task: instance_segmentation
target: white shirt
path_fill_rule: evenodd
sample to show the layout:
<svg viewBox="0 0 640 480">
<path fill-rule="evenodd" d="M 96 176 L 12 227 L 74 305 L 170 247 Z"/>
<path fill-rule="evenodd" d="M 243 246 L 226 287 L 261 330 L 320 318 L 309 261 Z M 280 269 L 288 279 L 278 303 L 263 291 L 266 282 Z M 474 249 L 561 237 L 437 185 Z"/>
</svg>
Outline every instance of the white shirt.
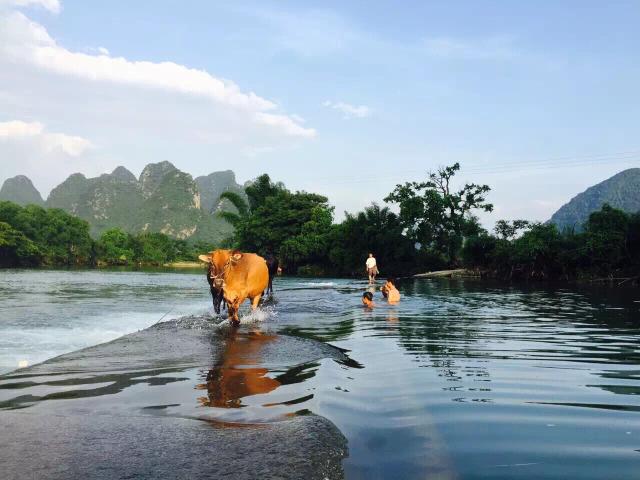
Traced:
<svg viewBox="0 0 640 480">
<path fill-rule="evenodd" d="M 369 257 L 366 261 L 366 267 L 369 269 L 375 266 L 376 266 L 376 259 L 373 257 Z"/>
</svg>

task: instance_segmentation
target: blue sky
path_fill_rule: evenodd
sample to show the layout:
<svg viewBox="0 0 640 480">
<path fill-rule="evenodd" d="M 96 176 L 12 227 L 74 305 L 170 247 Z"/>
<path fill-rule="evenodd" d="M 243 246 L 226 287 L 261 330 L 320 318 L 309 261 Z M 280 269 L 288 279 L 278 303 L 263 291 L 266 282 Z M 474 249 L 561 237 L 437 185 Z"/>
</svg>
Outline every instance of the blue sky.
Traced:
<svg viewBox="0 0 640 480">
<path fill-rule="evenodd" d="M 326 193 L 338 212 L 360 209 L 372 201 L 381 201 L 397 182 L 421 179 L 427 170 L 458 161 L 463 165 L 459 180 L 489 183 L 496 212 L 481 217 L 488 226 L 500 217 L 546 220 L 557 207 L 585 188 L 628 167 L 640 166 L 639 122 L 640 48 L 640 2 L 541 1 L 537 2 L 296 2 L 114 1 L 0 0 L 0 109 L 0 155 L 5 177 L 25 172 L 44 193 L 75 170 L 93 176 L 123 164 L 137 174 L 146 163 L 166 159 L 195 176 L 230 167 L 242 182 L 266 171 L 292 188 Z"/>
</svg>

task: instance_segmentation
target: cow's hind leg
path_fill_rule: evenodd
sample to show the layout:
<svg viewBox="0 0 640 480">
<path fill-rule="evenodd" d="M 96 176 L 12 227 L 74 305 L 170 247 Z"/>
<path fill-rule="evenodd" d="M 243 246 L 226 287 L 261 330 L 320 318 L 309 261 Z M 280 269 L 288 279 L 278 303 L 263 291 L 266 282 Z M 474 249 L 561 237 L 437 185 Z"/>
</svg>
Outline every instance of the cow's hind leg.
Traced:
<svg viewBox="0 0 640 480">
<path fill-rule="evenodd" d="M 260 294 L 255 296 L 251 299 L 251 309 L 254 310 L 257 308 L 262 297 L 262 295 Z"/>
</svg>

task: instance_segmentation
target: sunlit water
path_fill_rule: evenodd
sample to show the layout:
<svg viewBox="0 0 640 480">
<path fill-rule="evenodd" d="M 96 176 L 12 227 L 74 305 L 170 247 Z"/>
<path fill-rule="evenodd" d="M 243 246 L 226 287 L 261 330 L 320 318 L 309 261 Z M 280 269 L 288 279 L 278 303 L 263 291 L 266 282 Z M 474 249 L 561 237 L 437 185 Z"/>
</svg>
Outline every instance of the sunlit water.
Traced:
<svg viewBox="0 0 640 480">
<path fill-rule="evenodd" d="M 155 334 L 202 327 L 223 340 L 224 348 L 205 364 L 167 359 L 167 365 L 182 372 L 176 382 L 170 381 L 170 370 L 154 373 L 163 385 L 162 405 L 150 404 L 137 383 L 125 384 L 116 392 L 95 389 L 111 406 L 188 417 L 205 417 L 230 422 L 271 422 L 306 410 L 329 418 L 347 438 L 349 456 L 344 462 L 346 478 L 612 478 L 640 478 L 640 293 L 637 289 L 529 288 L 474 281 L 424 280 L 401 282 L 402 301 L 393 307 L 384 303 L 378 292 L 374 310 L 364 309 L 359 302 L 367 283 L 355 281 L 278 278 L 275 299 L 257 313 L 244 312 L 243 324 L 235 334 L 221 318 L 210 320 L 210 301 L 203 275 L 87 272 L 4 272 L 0 273 L 0 369 L 11 370 L 22 359 L 34 362 L 151 326 Z M 291 336 L 339 347 L 345 354 L 310 353 L 308 344 L 291 342 Z M 17 401 L 4 404 L 12 409 L 28 406 Z M 62 396 L 48 405 L 75 401 Z"/>
<path fill-rule="evenodd" d="M 17 368 L 20 362 L 30 365 L 61 354 L 114 339 L 122 335 L 142 329 L 166 318 L 174 318 L 181 315 L 207 312 L 208 306 L 201 276 L 176 273 L 153 273 L 106 271 L 64 271 L 0 270 L 0 374 Z"/>
</svg>

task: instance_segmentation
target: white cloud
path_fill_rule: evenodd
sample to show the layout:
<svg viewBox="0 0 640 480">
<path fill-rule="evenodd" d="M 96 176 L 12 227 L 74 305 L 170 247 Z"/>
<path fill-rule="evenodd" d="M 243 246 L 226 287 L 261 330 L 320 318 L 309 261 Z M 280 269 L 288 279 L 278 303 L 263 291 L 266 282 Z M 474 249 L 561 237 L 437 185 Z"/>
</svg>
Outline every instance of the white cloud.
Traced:
<svg viewBox="0 0 640 480">
<path fill-rule="evenodd" d="M 4 177 L 22 174 L 29 176 L 44 195 L 72 173 L 80 172 L 90 177 L 124 164 L 137 175 L 147 163 L 167 159 L 183 170 L 197 175 L 231 167 L 241 179 L 256 176 L 256 158 L 274 151 L 286 151 L 307 143 L 317 132 L 300 117 L 284 112 L 275 102 L 238 87 L 235 83 L 214 76 L 205 70 L 190 68 L 177 62 L 154 62 L 115 56 L 102 42 L 91 48 L 92 38 L 75 38 L 74 42 L 88 47 L 72 51 L 57 42 L 43 25 L 16 10 L 17 2 L 0 1 L 0 82 L 0 120 L 4 134 L 0 139 L 0 184 Z M 40 122 L 8 122 L 14 119 L 36 119 Z M 271 156 L 272 162 L 279 162 L 281 157 Z M 82 136 L 69 135 L 73 131 Z"/>
<path fill-rule="evenodd" d="M 292 114 L 291 117 L 294 120 L 299 123 L 305 123 L 306 121 L 304 118 L 299 115 L 295 114 Z"/>
<path fill-rule="evenodd" d="M 59 0 L 0 0 L 0 8 L 24 7 L 37 6 L 41 7 L 51 12 L 56 14 L 60 12 L 61 6 Z"/>
<path fill-rule="evenodd" d="M 58 151 L 72 157 L 78 157 L 93 146 L 90 141 L 82 137 L 53 132 L 47 132 L 44 125 L 39 122 L 25 122 L 17 120 L 0 122 L 0 142 L 29 142 L 38 147 L 44 153 L 52 153 Z"/>
<path fill-rule="evenodd" d="M 287 134 L 294 136 L 311 137 L 315 136 L 315 130 L 300 126 L 292 117 L 262 112 L 255 113 L 256 120 L 260 123 L 278 128 Z"/>
<path fill-rule="evenodd" d="M 85 53 L 100 55 L 105 55 L 109 56 L 110 55 L 110 51 L 106 48 L 101 46 L 97 47 L 88 47 L 84 48 Z"/>
<path fill-rule="evenodd" d="M 86 81 L 98 82 L 168 91 L 172 93 L 204 98 L 215 104 L 234 109 L 245 113 L 249 119 L 257 124 L 276 129 L 287 136 L 313 137 L 316 133 L 314 129 L 302 127 L 292 117 L 279 113 L 266 113 L 277 110 L 276 104 L 251 92 L 244 92 L 233 82 L 216 77 L 203 70 L 194 69 L 172 62 L 132 61 L 122 57 L 112 57 L 103 46 L 98 55 L 70 51 L 59 45 L 50 36 L 43 26 L 29 19 L 21 13 L 14 11 L 0 17 L 0 57 L 11 63 L 25 64 L 55 74 L 79 78 Z"/>
<path fill-rule="evenodd" d="M 343 102 L 335 102 L 327 100 L 328 101 L 323 102 L 323 106 L 329 108 L 339 111 L 342 113 L 345 119 L 356 118 L 364 118 L 369 116 L 372 114 L 372 110 L 370 107 L 363 105 L 358 106 Z"/>
<path fill-rule="evenodd" d="M 29 123 L 20 121 L 9 121 L 7 122 L 0 123 L 0 138 L 5 139 L 28 137 L 39 135 L 43 132 L 44 126 L 38 122 Z"/>
</svg>

